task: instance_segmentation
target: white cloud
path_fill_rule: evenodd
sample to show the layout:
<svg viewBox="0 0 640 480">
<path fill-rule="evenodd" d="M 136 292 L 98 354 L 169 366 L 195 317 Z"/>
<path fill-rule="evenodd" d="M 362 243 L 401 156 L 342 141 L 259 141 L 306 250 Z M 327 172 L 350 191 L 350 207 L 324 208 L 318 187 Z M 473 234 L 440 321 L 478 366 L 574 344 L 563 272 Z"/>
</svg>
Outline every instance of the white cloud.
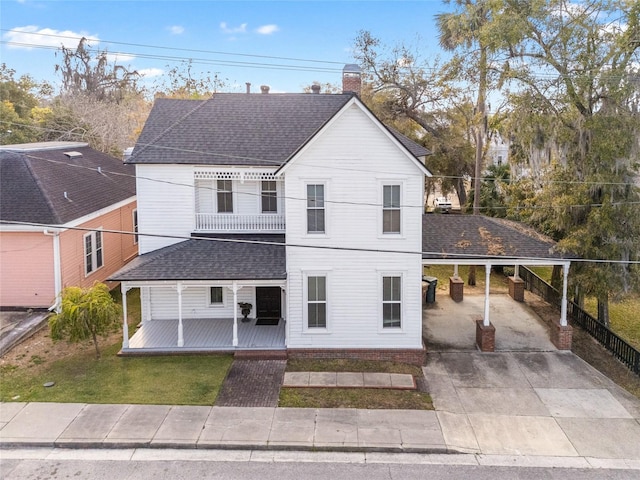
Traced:
<svg viewBox="0 0 640 480">
<path fill-rule="evenodd" d="M 175 25 L 168 27 L 169 32 L 174 35 L 179 35 L 183 33 L 184 33 L 185 30 L 183 26 L 177 25 Z"/>
<path fill-rule="evenodd" d="M 238 26 L 239 27 L 233 27 L 229 26 L 226 22 L 221 22 L 220 25 L 221 30 L 225 33 L 228 34 L 246 33 L 247 25 L 247 23 L 243 23 Z"/>
<path fill-rule="evenodd" d="M 136 58 L 136 56 L 135 55 L 120 53 L 111 53 L 107 52 L 107 60 L 111 63 L 115 63 L 122 64 L 127 62 L 131 62 L 132 60 Z"/>
<path fill-rule="evenodd" d="M 136 70 L 141 76 L 145 78 L 149 78 L 161 76 L 164 74 L 164 70 L 163 70 L 159 68 L 149 68 L 145 69 Z"/>
<path fill-rule="evenodd" d="M 83 37 L 89 39 L 92 46 L 100 42 L 96 35 L 91 35 L 84 32 L 75 32 L 68 30 L 63 31 L 47 28 L 40 28 L 34 25 L 27 25 L 29 26 L 17 27 L 3 34 L 3 39 L 9 43 L 9 48 L 24 49 L 31 49 L 37 46 L 60 47 L 61 45 L 67 48 L 75 48 Z"/>
<path fill-rule="evenodd" d="M 263 25 L 256 29 L 256 32 L 263 35 L 269 35 L 279 31 L 279 27 L 277 25 L 273 24 L 269 24 L 267 25 Z"/>
</svg>

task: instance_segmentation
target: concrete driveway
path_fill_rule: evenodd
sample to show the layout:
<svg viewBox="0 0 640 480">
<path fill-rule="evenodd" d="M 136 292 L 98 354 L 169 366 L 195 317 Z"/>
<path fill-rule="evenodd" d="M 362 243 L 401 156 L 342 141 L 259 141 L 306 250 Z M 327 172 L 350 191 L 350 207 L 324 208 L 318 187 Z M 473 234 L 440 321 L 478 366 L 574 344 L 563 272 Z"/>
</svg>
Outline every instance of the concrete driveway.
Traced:
<svg viewBox="0 0 640 480">
<path fill-rule="evenodd" d="M 31 310 L 27 311 L 0 311 L 0 355 L 7 352 L 25 338 L 34 333 L 47 319 L 49 312 L 40 310 Z"/>
<path fill-rule="evenodd" d="M 437 303 L 423 309 L 423 328 L 428 354 L 424 372 L 446 443 L 461 451 L 491 455 L 577 456 L 640 461 L 640 401 L 617 385 L 571 352 L 558 351 L 549 340 L 548 326 L 525 304 L 516 302 L 505 294 L 491 294 L 490 318 L 496 329 L 496 353 L 480 353 L 475 346 L 475 318 L 482 318 L 484 303 L 483 295 L 467 295 L 461 303 L 454 302 L 445 294 L 438 292 Z"/>
</svg>

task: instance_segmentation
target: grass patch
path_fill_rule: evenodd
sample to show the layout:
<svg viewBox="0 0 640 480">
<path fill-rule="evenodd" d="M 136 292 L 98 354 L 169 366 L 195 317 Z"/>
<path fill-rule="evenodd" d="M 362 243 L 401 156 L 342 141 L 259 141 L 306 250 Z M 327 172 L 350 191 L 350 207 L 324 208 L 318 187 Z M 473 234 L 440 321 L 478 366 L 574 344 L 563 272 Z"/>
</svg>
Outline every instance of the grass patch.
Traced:
<svg viewBox="0 0 640 480">
<path fill-rule="evenodd" d="M 305 371 L 316 372 L 367 372 L 390 373 L 410 374 L 416 377 L 422 376 L 422 371 L 420 367 L 413 365 L 397 363 L 386 361 L 369 361 L 342 359 L 325 359 L 321 360 L 303 359 L 289 359 L 287 363 L 286 371 L 295 372 Z"/>
<path fill-rule="evenodd" d="M 640 295 L 631 295 L 618 302 L 610 302 L 609 306 L 610 328 L 617 334 L 637 349 L 640 349 Z M 585 310 L 597 319 L 597 299 L 590 297 L 585 300 Z"/>
<path fill-rule="evenodd" d="M 295 388 L 283 387 L 280 392 L 279 406 L 297 408 L 349 408 L 372 409 L 402 409 L 433 410 L 432 398 L 427 393 L 417 390 L 375 389 L 365 388 Z M 423 377 L 422 369 L 418 366 L 386 361 L 367 361 L 343 359 L 325 359 L 321 360 L 303 359 L 290 359 L 287 363 L 287 371 L 291 372 L 300 371 L 323 372 L 369 372 L 411 374 L 417 380 Z M 422 381 L 415 381 L 418 386 L 422 385 Z"/>
<path fill-rule="evenodd" d="M 119 343 L 105 348 L 102 359 L 96 360 L 93 351 L 88 350 L 55 362 L 32 374 L 22 369 L 4 368 L 1 373 L 0 401 L 17 401 L 100 403 L 166 404 L 185 405 L 213 405 L 221 385 L 233 360 L 229 355 L 217 356 L 121 357 L 115 356 L 120 347 Z M 49 388 L 43 387 L 44 382 L 54 381 L 56 386 Z"/>
<path fill-rule="evenodd" d="M 377 389 L 351 388 L 282 388 L 280 393 L 279 406 L 297 408 L 348 408 L 371 409 L 403 409 L 432 410 L 433 406 L 431 398 L 428 394 L 416 391 Z"/>
<path fill-rule="evenodd" d="M 436 290 L 449 293 L 449 278 L 453 276 L 454 270 L 453 265 L 428 265 L 423 267 L 423 275 L 439 278 L 438 279 Z M 468 278 L 469 266 L 465 265 L 460 265 L 458 269 L 458 274 L 465 282 L 464 290 L 466 294 L 484 294 L 485 290 L 485 270 L 484 266 L 476 266 L 476 286 L 468 286 Z M 491 271 L 490 293 L 506 293 L 508 290 L 507 278 L 502 272 Z"/>
</svg>

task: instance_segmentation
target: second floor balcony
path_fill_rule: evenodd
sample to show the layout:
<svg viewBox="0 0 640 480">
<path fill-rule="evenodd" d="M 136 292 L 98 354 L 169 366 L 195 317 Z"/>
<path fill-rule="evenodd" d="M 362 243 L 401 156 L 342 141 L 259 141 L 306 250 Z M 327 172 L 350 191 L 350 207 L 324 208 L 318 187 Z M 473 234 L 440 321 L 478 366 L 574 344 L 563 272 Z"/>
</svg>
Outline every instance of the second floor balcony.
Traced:
<svg viewBox="0 0 640 480">
<path fill-rule="evenodd" d="M 285 218 L 284 214 L 224 214 L 202 213 L 196 213 L 195 222 L 195 229 L 199 232 L 206 232 L 249 233 L 285 233 Z"/>
</svg>

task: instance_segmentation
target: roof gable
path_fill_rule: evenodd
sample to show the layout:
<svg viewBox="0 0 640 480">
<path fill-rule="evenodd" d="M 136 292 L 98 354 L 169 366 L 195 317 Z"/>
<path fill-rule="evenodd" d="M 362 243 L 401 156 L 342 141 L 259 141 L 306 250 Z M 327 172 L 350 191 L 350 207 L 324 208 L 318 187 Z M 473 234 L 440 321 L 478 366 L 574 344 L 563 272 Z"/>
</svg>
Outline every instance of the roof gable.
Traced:
<svg viewBox="0 0 640 480">
<path fill-rule="evenodd" d="M 194 164 L 280 167 L 290 159 L 348 104 L 358 98 L 353 93 L 335 94 L 243 94 L 219 93 L 206 100 L 157 99 L 131 156 L 127 163 L 142 164 Z M 396 140 L 416 156 L 426 155 L 428 151 L 395 131 Z"/>
<path fill-rule="evenodd" d="M 135 196 L 135 172 L 132 167 L 124 165 L 121 160 L 92 149 L 84 144 L 76 145 L 71 148 L 64 146 L 53 148 L 30 149 L 17 147 L 12 151 L 10 146 L 4 146 L 0 151 L 0 220 L 29 222 L 51 224 L 64 224 Z M 83 155 L 64 155 L 72 150 Z"/>
</svg>

